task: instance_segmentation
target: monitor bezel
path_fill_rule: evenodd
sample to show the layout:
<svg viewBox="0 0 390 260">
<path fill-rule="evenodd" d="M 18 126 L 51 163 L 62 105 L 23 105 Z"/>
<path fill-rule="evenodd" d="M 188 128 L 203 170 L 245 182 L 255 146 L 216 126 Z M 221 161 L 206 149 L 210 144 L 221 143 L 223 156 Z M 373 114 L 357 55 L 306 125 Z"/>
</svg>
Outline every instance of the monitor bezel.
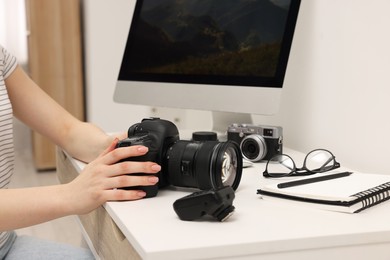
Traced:
<svg viewBox="0 0 390 260">
<path fill-rule="evenodd" d="M 172 80 L 165 80 L 160 78 L 136 80 L 134 79 L 118 79 L 115 89 L 114 96 L 114 102 L 147 106 L 209 111 L 226 112 L 236 114 L 235 118 L 239 117 L 248 118 L 247 115 L 257 114 L 260 115 L 274 115 L 278 111 L 290 54 L 296 27 L 301 0 L 292 0 L 288 21 L 288 32 L 284 37 L 284 42 L 289 42 L 284 47 L 282 51 L 280 68 L 284 72 L 278 74 L 276 79 L 259 80 L 253 85 L 246 86 L 239 82 L 230 81 L 223 84 L 220 82 L 202 83 L 196 83 L 180 82 L 177 77 Z M 230 119 L 223 122 L 231 121 L 235 123 L 235 119 Z M 126 42 L 123 43 L 123 52 L 125 48 Z M 131 24 L 129 24 L 128 34 L 130 32 Z"/>
</svg>

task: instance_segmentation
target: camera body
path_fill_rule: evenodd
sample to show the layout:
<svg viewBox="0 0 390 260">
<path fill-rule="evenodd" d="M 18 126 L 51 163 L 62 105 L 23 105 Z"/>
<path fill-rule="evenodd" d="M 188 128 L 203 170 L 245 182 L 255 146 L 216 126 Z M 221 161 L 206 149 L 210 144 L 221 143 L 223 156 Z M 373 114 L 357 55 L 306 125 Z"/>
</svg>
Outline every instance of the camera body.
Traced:
<svg viewBox="0 0 390 260">
<path fill-rule="evenodd" d="M 283 131 L 282 127 L 278 126 L 269 126 L 246 124 L 233 124 L 228 127 L 227 136 L 228 140 L 233 141 L 240 145 L 240 147 L 243 157 L 248 160 L 254 162 L 262 160 L 267 160 L 278 154 L 282 154 L 283 150 Z"/>
<path fill-rule="evenodd" d="M 184 187 L 197 188 L 201 190 L 205 190 L 216 189 L 225 186 L 230 186 L 235 190 L 238 186 L 241 179 L 242 169 L 242 155 L 239 146 L 235 143 L 230 141 L 226 142 L 212 141 L 204 140 L 200 141 L 190 140 L 180 140 L 178 129 L 172 122 L 158 118 L 147 118 L 138 123 L 131 126 L 128 131 L 128 137 L 118 142 L 117 148 L 135 145 L 143 145 L 149 148 L 148 153 L 142 156 L 136 157 L 129 157 L 124 161 L 152 161 L 158 163 L 161 167 L 161 171 L 156 174 L 159 179 L 158 184 L 149 186 L 140 186 L 126 187 L 126 189 L 142 190 L 146 192 L 146 197 L 153 197 L 157 195 L 158 189 L 170 185 Z M 144 173 L 133 173 L 130 175 L 147 175 Z"/>
<path fill-rule="evenodd" d="M 176 125 L 169 121 L 156 118 L 146 118 L 139 123 L 132 125 L 128 130 L 128 137 L 118 142 L 117 148 L 136 145 L 142 145 L 148 147 L 148 153 L 142 156 L 129 158 L 126 160 L 137 161 L 152 161 L 158 163 L 159 165 L 163 165 L 164 158 L 168 150 L 175 142 L 179 140 L 179 133 Z M 159 179 L 158 184 L 151 186 L 136 186 L 126 189 L 137 189 L 144 190 L 148 196 L 145 197 L 153 197 L 157 195 L 159 187 L 163 187 L 169 185 L 166 174 L 165 176 L 161 171 L 156 174 Z M 138 173 L 132 175 L 146 175 L 143 173 Z"/>
</svg>

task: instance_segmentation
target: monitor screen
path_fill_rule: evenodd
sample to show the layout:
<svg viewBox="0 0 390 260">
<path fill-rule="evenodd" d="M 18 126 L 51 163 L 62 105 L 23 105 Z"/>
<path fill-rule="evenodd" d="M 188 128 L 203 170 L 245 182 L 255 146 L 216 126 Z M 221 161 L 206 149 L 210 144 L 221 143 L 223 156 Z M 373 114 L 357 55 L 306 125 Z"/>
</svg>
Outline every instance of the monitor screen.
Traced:
<svg viewBox="0 0 390 260">
<path fill-rule="evenodd" d="M 256 114 L 273 114 L 278 110 L 280 93 L 283 84 L 300 4 L 300 0 L 137 0 L 120 70 L 114 99 L 119 102 L 157 106 Z"/>
</svg>

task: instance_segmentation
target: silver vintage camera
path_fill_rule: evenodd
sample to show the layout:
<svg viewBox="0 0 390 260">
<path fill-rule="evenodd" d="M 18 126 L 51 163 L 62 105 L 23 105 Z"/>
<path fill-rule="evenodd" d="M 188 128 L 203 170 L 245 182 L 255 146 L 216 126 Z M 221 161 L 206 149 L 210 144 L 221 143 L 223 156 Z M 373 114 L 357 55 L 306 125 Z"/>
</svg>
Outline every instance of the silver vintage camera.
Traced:
<svg viewBox="0 0 390 260">
<path fill-rule="evenodd" d="M 282 154 L 283 143 L 282 132 L 283 132 L 282 127 L 276 126 L 260 126 L 248 124 L 233 124 L 228 127 L 227 136 L 228 140 L 233 141 L 240 145 L 241 151 L 244 158 L 250 161 L 254 162 L 262 160 L 267 160 L 278 154 Z"/>
</svg>

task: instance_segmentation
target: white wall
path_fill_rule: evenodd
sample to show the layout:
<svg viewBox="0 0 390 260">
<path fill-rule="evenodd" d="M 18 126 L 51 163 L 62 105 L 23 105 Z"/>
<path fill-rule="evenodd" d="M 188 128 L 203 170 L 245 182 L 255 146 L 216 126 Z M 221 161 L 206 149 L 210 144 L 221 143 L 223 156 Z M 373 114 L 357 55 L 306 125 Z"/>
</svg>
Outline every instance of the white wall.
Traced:
<svg viewBox="0 0 390 260">
<path fill-rule="evenodd" d="M 390 95 L 390 36 L 389 32 L 390 18 L 388 11 L 390 7 L 390 0 L 302 0 L 302 8 L 298 23 L 298 29 L 294 44 L 280 110 L 277 116 L 270 118 L 258 117 L 256 122 L 266 122 L 280 124 L 284 127 L 285 142 L 288 146 L 304 152 L 321 147 L 332 150 L 342 165 L 361 171 L 390 174 L 390 165 L 388 149 L 390 145 L 390 123 L 389 119 L 390 105 L 389 99 Z"/>
<path fill-rule="evenodd" d="M 0 44 L 17 57 L 19 63 L 23 64 L 27 64 L 27 47 L 26 30 L 26 26 L 25 7 L 24 0 L 0 0 Z"/>
<path fill-rule="evenodd" d="M 315 148 L 327 148 L 334 152 L 338 160 L 343 165 L 357 170 L 390 174 L 390 164 L 387 157 L 387 149 L 390 145 L 390 123 L 387 116 L 390 111 L 389 90 L 390 51 L 389 17 L 390 0 L 302 0 L 301 10 L 299 18 L 281 105 L 279 114 L 272 117 L 254 116 L 255 123 L 281 125 L 284 129 L 285 146 L 305 152 Z M 124 17 L 130 19 L 135 0 L 116 0 L 114 5 L 110 0 L 85 0 L 86 10 L 88 105 L 88 118 L 109 131 L 122 129 L 150 114 L 150 109 L 145 107 L 113 104 L 112 96 L 119 66 L 120 55 L 117 51 L 123 43 L 123 36 L 115 26 L 130 22 L 121 20 Z M 201 112 L 172 110 L 173 117 L 180 117 L 184 126 L 193 127 L 198 125 L 209 126 L 209 113 Z"/>
<path fill-rule="evenodd" d="M 120 60 L 126 39 L 126 32 L 129 25 L 134 6 L 133 1 L 123 0 L 119 0 L 114 2 L 107 0 L 83 0 L 84 26 L 86 89 L 86 103 L 87 117 L 88 121 L 95 123 L 107 131 L 114 131 L 125 130 L 130 121 L 134 122 L 139 119 L 133 115 L 132 110 L 137 110 L 140 117 L 147 111 L 141 108 L 113 103 L 113 95 L 120 64 Z"/>
</svg>

